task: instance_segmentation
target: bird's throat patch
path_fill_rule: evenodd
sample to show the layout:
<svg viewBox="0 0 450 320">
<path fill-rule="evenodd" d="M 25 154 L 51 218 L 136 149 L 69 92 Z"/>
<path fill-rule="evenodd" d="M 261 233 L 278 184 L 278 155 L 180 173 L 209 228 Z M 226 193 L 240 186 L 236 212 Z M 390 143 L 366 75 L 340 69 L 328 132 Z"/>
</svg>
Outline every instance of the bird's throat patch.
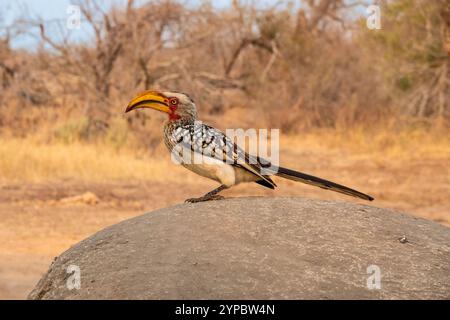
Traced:
<svg viewBox="0 0 450 320">
<path fill-rule="evenodd" d="M 177 113 L 176 115 L 177 106 L 176 105 L 172 105 L 168 108 L 170 108 L 169 119 L 171 121 L 175 121 L 181 119 L 181 115 L 180 117 Z"/>
</svg>

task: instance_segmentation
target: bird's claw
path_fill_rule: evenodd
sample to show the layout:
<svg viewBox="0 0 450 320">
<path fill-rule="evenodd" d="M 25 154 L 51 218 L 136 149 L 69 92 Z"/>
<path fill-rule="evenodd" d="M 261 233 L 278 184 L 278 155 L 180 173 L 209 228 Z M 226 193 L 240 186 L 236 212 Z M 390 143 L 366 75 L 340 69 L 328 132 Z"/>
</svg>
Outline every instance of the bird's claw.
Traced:
<svg viewBox="0 0 450 320">
<path fill-rule="evenodd" d="M 198 198 L 192 198 L 185 200 L 185 203 L 197 203 L 201 202 L 212 201 L 223 200 L 224 198 L 224 197 L 219 195 L 215 195 L 215 196 L 202 197 Z"/>
</svg>

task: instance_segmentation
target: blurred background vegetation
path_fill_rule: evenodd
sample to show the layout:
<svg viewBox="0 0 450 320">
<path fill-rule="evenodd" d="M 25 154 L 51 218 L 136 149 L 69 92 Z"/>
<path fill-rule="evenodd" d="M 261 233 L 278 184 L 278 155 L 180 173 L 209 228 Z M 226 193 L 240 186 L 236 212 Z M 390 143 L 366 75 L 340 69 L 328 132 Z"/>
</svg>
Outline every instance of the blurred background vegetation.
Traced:
<svg viewBox="0 0 450 320">
<path fill-rule="evenodd" d="M 450 115 L 449 61 L 450 49 L 449 34 L 450 24 L 449 1 L 406 0 L 380 1 L 382 30 L 368 30 L 365 9 L 373 1 L 315 0 L 278 2 L 272 5 L 258 6 L 257 2 L 233 1 L 230 7 L 216 9 L 209 1 L 190 6 L 180 1 L 157 0 L 135 3 L 131 0 L 122 6 L 113 6 L 105 10 L 96 0 L 77 1 L 81 8 L 83 28 L 89 28 L 93 36 L 84 41 L 70 41 L 70 32 L 62 21 L 57 35 L 48 32 L 46 21 L 25 16 L 3 28 L 0 44 L 0 133 L 6 135 L 23 137 L 37 134 L 47 142 L 55 140 L 67 143 L 78 141 L 106 141 L 119 146 L 130 142 L 155 147 L 160 139 L 148 133 L 159 129 L 161 119 L 149 113 L 136 113 L 124 119 L 123 108 L 134 94 L 148 88 L 177 90 L 190 93 L 195 99 L 203 119 L 213 122 L 220 118 L 220 125 L 232 127 L 280 128 L 283 134 L 294 134 L 317 128 L 342 129 L 380 127 L 395 130 L 417 125 L 448 130 Z M 10 43 L 19 34 L 38 30 L 40 44 L 36 50 L 12 49 Z"/>
</svg>

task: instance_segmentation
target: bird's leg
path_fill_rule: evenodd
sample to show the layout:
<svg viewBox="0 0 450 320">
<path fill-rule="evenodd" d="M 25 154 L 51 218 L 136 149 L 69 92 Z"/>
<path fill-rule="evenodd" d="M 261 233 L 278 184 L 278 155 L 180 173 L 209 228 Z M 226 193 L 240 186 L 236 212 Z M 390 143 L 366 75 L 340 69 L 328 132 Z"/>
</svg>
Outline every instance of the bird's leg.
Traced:
<svg viewBox="0 0 450 320">
<path fill-rule="evenodd" d="M 226 189 L 228 189 L 228 187 L 224 185 L 221 185 L 221 186 L 215 189 L 210 192 L 199 198 L 194 198 L 188 199 L 184 202 L 191 203 L 203 202 L 207 201 L 218 200 L 224 199 L 224 197 L 217 194 L 220 192 Z"/>
</svg>

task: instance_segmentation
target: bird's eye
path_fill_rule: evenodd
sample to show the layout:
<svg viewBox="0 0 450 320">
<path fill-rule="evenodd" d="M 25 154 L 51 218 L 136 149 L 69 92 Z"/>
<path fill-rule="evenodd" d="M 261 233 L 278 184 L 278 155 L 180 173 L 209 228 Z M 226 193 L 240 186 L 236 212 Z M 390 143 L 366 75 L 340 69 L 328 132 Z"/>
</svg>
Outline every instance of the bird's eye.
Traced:
<svg viewBox="0 0 450 320">
<path fill-rule="evenodd" d="M 178 99 L 174 98 L 173 97 L 170 101 L 170 104 L 173 105 L 177 105 L 178 103 Z"/>
</svg>

